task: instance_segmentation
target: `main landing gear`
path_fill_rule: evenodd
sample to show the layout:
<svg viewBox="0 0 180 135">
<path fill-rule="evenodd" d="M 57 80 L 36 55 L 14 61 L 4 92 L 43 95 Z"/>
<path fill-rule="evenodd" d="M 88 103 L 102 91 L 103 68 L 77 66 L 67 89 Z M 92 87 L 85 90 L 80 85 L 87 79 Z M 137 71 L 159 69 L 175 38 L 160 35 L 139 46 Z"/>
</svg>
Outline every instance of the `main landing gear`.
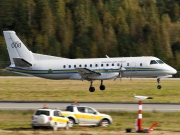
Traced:
<svg viewBox="0 0 180 135">
<path fill-rule="evenodd" d="M 161 89 L 160 80 L 160 78 L 157 78 L 157 82 L 158 84 L 157 88 L 160 89 Z"/>
<path fill-rule="evenodd" d="M 91 79 L 90 84 L 89 91 L 92 92 L 96 91 L 95 90 L 95 89 L 92 85 L 93 81 Z"/>
<path fill-rule="evenodd" d="M 94 92 L 95 90 L 95 88 L 91 85 L 93 84 L 93 80 L 90 80 L 90 85 L 89 90 L 90 92 Z M 105 85 L 103 85 L 103 80 L 101 80 L 101 83 L 99 89 L 101 90 L 105 90 Z"/>
<path fill-rule="evenodd" d="M 101 83 L 99 88 L 101 89 L 99 90 L 105 90 L 105 85 L 103 85 L 103 80 L 101 80 Z"/>
</svg>

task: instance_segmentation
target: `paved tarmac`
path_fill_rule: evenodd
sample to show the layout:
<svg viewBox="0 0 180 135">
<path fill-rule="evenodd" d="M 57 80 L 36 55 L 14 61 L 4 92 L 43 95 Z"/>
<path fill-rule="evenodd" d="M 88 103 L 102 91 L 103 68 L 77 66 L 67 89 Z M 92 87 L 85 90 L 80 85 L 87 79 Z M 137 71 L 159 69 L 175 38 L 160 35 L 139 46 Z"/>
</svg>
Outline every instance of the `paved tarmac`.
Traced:
<svg viewBox="0 0 180 135">
<path fill-rule="evenodd" d="M 42 108 L 45 103 L 49 108 L 56 108 L 62 110 L 64 110 L 66 107 L 67 106 L 72 104 L 69 102 L 46 102 L 48 101 L 36 102 L 37 101 L 32 102 L 14 101 L 15 102 L 9 101 L 0 101 L 0 110 L 35 110 L 39 108 Z M 100 111 L 106 110 L 107 111 L 138 111 L 138 102 L 136 103 L 101 103 L 97 102 L 91 103 L 86 103 L 82 102 L 84 103 L 79 103 L 79 105 L 84 106 L 89 106 L 94 108 Z M 176 104 L 158 103 L 143 103 L 143 111 L 147 111 L 152 112 L 152 111 L 163 112 L 180 112 L 180 104 Z"/>
</svg>

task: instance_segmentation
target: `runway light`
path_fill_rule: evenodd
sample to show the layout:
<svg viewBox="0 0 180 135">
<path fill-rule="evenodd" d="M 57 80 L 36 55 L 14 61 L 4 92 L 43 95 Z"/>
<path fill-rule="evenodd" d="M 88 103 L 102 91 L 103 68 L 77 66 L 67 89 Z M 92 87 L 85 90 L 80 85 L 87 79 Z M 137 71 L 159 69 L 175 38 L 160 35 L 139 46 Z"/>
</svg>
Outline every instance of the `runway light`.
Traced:
<svg viewBox="0 0 180 135">
<path fill-rule="evenodd" d="M 149 133 L 153 130 L 153 126 L 154 127 L 158 124 L 160 123 L 157 122 L 153 123 L 150 127 L 149 129 L 143 129 L 142 126 L 142 100 L 149 99 L 154 99 L 152 97 L 146 96 L 136 96 L 134 93 L 134 98 L 139 101 L 138 103 L 139 107 L 138 114 L 138 119 L 135 119 L 135 128 L 136 132 L 143 133 Z M 126 132 L 131 132 L 131 128 L 126 128 Z"/>
<path fill-rule="evenodd" d="M 157 121 L 155 125 L 154 123 L 150 128 L 149 130 L 145 129 L 142 129 L 142 100 L 149 99 L 154 99 L 152 97 L 146 96 L 134 96 L 134 98 L 140 102 L 138 102 L 139 106 L 138 115 L 138 119 L 136 121 L 136 128 L 135 126 L 136 132 L 142 132 L 147 133 L 151 131 L 152 131 L 152 126 L 153 128 L 156 124 L 157 126 Z"/>
</svg>

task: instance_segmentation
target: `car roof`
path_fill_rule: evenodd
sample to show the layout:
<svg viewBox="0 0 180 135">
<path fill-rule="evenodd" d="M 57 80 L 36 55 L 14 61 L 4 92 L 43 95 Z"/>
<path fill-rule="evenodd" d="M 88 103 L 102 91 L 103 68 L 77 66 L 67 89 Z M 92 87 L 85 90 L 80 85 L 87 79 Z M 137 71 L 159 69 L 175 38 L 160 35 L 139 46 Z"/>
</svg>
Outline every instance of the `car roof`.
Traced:
<svg viewBox="0 0 180 135">
<path fill-rule="evenodd" d="M 42 108 L 41 109 L 37 109 L 37 111 L 40 110 L 44 110 L 49 111 L 54 110 L 59 111 L 61 110 L 56 109 L 44 108 L 46 109 Z"/>
</svg>

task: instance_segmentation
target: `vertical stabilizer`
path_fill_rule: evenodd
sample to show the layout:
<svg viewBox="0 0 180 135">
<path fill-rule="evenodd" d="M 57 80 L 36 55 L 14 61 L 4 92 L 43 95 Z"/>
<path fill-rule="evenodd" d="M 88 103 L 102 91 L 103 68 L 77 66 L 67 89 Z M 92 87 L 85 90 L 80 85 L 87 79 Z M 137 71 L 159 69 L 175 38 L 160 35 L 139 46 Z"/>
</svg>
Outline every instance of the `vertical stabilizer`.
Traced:
<svg viewBox="0 0 180 135">
<path fill-rule="evenodd" d="M 14 31 L 3 31 L 7 47 L 11 63 L 11 65 L 15 65 L 15 63 L 14 59 L 18 58 L 27 61 L 27 62 L 32 64 L 34 60 L 34 58 L 32 52 L 27 49 L 27 48 L 20 39 L 19 39 Z"/>
</svg>

